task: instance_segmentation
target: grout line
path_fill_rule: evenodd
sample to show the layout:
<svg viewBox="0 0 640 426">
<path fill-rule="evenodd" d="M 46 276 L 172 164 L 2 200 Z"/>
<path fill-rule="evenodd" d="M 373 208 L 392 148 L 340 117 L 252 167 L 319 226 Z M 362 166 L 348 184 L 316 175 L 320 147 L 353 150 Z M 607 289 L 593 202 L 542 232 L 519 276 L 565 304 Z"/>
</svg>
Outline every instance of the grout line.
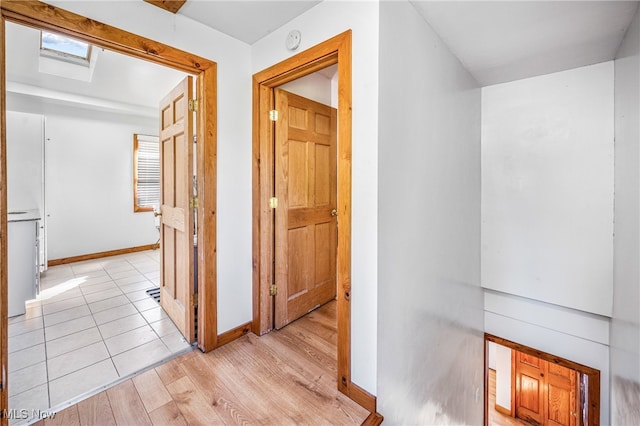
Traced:
<svg viewBox="0 0 640 426">
<path fill-rule="evenodd" d="M 93 366 L 98 363 L 105 361 L 107 358 L 95 362 L 82 368 L 66 374 L 51 380 L 48 366 L 49 356 L 47 348 L 46 329 L 46 316 L 62 313 L 73 309 L 77 309 L 86 306 L 89 311 L 89 314 L 59 322 L 50 326 L 52 327 L 90 316 L 94 322 L 93 326 L 64 335 L 51 340 L 51 342 L 67 337 L 77 333 L 83 332 L 95 327 L 99 334 L 101 340 L 83 346 L 60 354 L 58 356 L 69 354 L 79 349 L 102 342 L 107 351 L 108 358 L 113 366 L 116 373 L 120 379 L 114 383 L 105 384 L 97 388 L 100 391 L 105 389 L 147 370 L 185 353 L 193 349 L 192 345 L 177 351 L 171 350 L 167 344 L 154 328 L 151 324 L 164 320 L 169 317 L 161 317 L 151 323 L 143 313 L 156 308 L 155 305 L 153 308 L 141 310 L 138 306 L 127 297 L 129 293 L 146 290 L 147 288 L 135 290 L 125 293 L 121 286 L 131 285 L 141 283 L 147 283 L 149 288 L 157 287 L 157 284 L 146 276 L 148 274 L 155 274 L 157 271 L 151 271 L 143 272 L 136 267 L 136 263 L 146 266 L 142 269 L 148 270 L 149 262 L 153 262 L 158 265 L 157 272 L 159 276 L 159 262 L 156 257 L 146 253 L 137 253 L 136 259 L 140 259 L 140 262 L 133 263 L 126 255 L 117 260 L 127 264 L 134 269 L 123 269 L 117 268 L 111 272 L 105 268 L 106 262 L 96 262 L 101 266 L 87 270 L 81 268 L 73 269 L 73 265 L 60 265 L 60 270 L 68 268 L 70 275 L 65 274 L 58 277 L 54 275 L 49 279 L 53 282 L 58 282 L 54 285 L 46 286 L 46 278 L 44 281 L 42 290 L 52 288 L 69 280 L 83 275 L 96 274 L 95 276 L 91 276 L 87 279 L 105 279 L 105 281 L 97 282 L 84 286 L 85 288 L 95 285 L 111 283 L 115 284 L 116 288 L 121 291 L 121 294 L 108 298 L 98 300 L 92 303 L 97 303 L 101 301 L 123 296 L 127 299 L 127 303 L 111 307 L 97 312 L 93 312 L 86 297 L 89 294 L 94 294 L 99 292 L 85 294 L 80 284 L 76 287 L 79 291 L 80 295 L 61 299 L 50 303 L 64 302 L 73 299 L 82 297 L 84 304 L 81 304 L 45 314 L 44 310 L 45 304 L 41 300 L 39 305 L 42 328 L 33 331 L 42 331 L 43 335 L 43 342 L 19 350 L 27 349 L 40 344 L 44 344 L 45 358 L 44 363 L 45 365 L 48 406 L 47 408 L 55 408 L 51 406 L 52 397 L 50 386 L 51 381 L 60 379 L 76 372 Z M 142 327 L 148 326 L 157 338 L 128 349 L 117 355 L 121 355 L 157 340 L 161 342 L 163 347 L 168 350 L 169 355 L 147 367 L 143 367 L 141 370 L 122 377 L 116 366 L 103 334 L 96 320 L 95 315 L 105 311 L 118 308 L 127 304 L 132 305 L 136 313 L 108 321 L 100 325 L 106 324 L 132 316 L 139 315 L 143 318 L 145 325 L 120 333 L 114 335 L 108 338 L 115 337 Z M 128 278 L 128 276 L 115 278 L 119 273 L 130 272 L 134 271 L 141 276 L 139 281 L 130 282 L 121 284 L 116 281 Z M 82 400 L 84 395 L 88 395 L 91 391 L 73 398 L 66 403 L 57 404 L 56 407 L 68 405 L 73 405 L 68 403 L 75 400 Z M 157 304 L 157 308 L 162 309 L 161 305 Z M 90 262 L 81 262 L 83 263 L 90 264 Z M 18 336 L 26 333 L 22 333 L 15 336 Z M 55 267 L 48 269 L 51 271 Z M 176 327 L 176 332 L 180 332 Z M 131 278 L 136 275 L 130 275 Z M 17 324 L 24 321 L 16 322 Z M 28 319 L 30 320 L 38 317 Z"/>
</svg>

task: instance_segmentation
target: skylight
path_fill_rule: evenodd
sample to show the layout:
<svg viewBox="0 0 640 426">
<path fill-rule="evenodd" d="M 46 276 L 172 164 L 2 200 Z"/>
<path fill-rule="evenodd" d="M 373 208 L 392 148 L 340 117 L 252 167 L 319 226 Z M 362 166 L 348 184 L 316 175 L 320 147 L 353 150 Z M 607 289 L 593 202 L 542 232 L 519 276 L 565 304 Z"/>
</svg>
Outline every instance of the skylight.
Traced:
<svg viewBox="0 0 640 426">
<path fill-rule="evenodd" d="M 41 52 L 49 56 L 57 55 L 61 58 L 73 61 L 82 61 L 88 64 L 91 50 L 91 45 L 87 43 L 64 36 L 45 31 L 41 31 Z"/>
</svg>

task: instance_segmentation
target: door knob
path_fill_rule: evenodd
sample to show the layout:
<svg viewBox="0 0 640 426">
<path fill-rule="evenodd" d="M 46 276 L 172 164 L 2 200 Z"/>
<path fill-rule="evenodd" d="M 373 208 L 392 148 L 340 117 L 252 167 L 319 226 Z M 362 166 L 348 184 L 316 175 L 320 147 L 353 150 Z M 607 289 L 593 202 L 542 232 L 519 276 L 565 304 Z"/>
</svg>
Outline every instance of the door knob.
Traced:
<svg viewBox="0 0 640 426">
<path fill-rule="evenodd" d="M 160 212 L 154 211 L 154 215 L 155 217 L 162 216 L 162 212 Z"/>
<path fill-rule="evenodd" d="M 337 217 L 338 213 L 336 209 L 333 209 L 331 212 L 331 216 L 335 217 L 336 215 Z"/>
</svg>

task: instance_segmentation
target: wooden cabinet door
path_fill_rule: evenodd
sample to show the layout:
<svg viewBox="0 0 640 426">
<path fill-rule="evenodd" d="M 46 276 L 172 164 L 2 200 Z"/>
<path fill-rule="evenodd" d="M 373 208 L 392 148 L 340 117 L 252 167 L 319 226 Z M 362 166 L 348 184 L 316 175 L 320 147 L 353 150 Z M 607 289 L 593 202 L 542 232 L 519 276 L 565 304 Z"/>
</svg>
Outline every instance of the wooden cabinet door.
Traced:
<svg viewBox="0 0 640 426">
<path fill-rule="evenodd" d="M 161 254 L 160 275 L 161 305 L 189 343 L 195 341 L 194 321 L 195 315 L 194 300 L 194 258 L 193 251 L 194 215 L 190 203 L 193 195 L 193 119 L 188 105 L 193 93 L 193 79 L 189 75 L 169 93 L 160 103 L 160 154 L 161 176 L 161 235 L 160 246 Z"/>
<path fill-rule="evenodd" d="M 310 311 L 336 297 L 336 265 L 337 231 L 336 209 L 337 175 L 336 140 L 337 110 L 327 106 L 282 90 L 275 90 L 276 107 L 279 116 L 275 125 L 275 191 L 278 202 L 275 215 L 275 264 L 277 291 L 275 302 L 275 327 L 280 328 Z"/>
<path fill-rule="evenodd" d="M 515 378 L 516 392 L 515 417 L 522 419 L 534 425 L 565 426 L 576 426 L 579 408 L 578 373 L 568 368 L 516 351 L 515 362 Z"/>
</svg>

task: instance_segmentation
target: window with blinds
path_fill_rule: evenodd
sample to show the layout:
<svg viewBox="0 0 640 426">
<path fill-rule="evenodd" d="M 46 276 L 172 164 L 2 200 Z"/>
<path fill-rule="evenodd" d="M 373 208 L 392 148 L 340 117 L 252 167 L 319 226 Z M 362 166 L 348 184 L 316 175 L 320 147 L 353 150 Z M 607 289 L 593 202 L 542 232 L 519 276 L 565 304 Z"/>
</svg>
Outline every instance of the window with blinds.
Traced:
<svg viewBox="0 0 640 426">
<path fill-rule="evenodd" d="M 134 212 L 142 212 L 159 210 L 160 196 L 160 165 L 159 138 L 156 136 L 134 134 L 134 147 L 133 151 L 134 157 Z"/>
</svg>

